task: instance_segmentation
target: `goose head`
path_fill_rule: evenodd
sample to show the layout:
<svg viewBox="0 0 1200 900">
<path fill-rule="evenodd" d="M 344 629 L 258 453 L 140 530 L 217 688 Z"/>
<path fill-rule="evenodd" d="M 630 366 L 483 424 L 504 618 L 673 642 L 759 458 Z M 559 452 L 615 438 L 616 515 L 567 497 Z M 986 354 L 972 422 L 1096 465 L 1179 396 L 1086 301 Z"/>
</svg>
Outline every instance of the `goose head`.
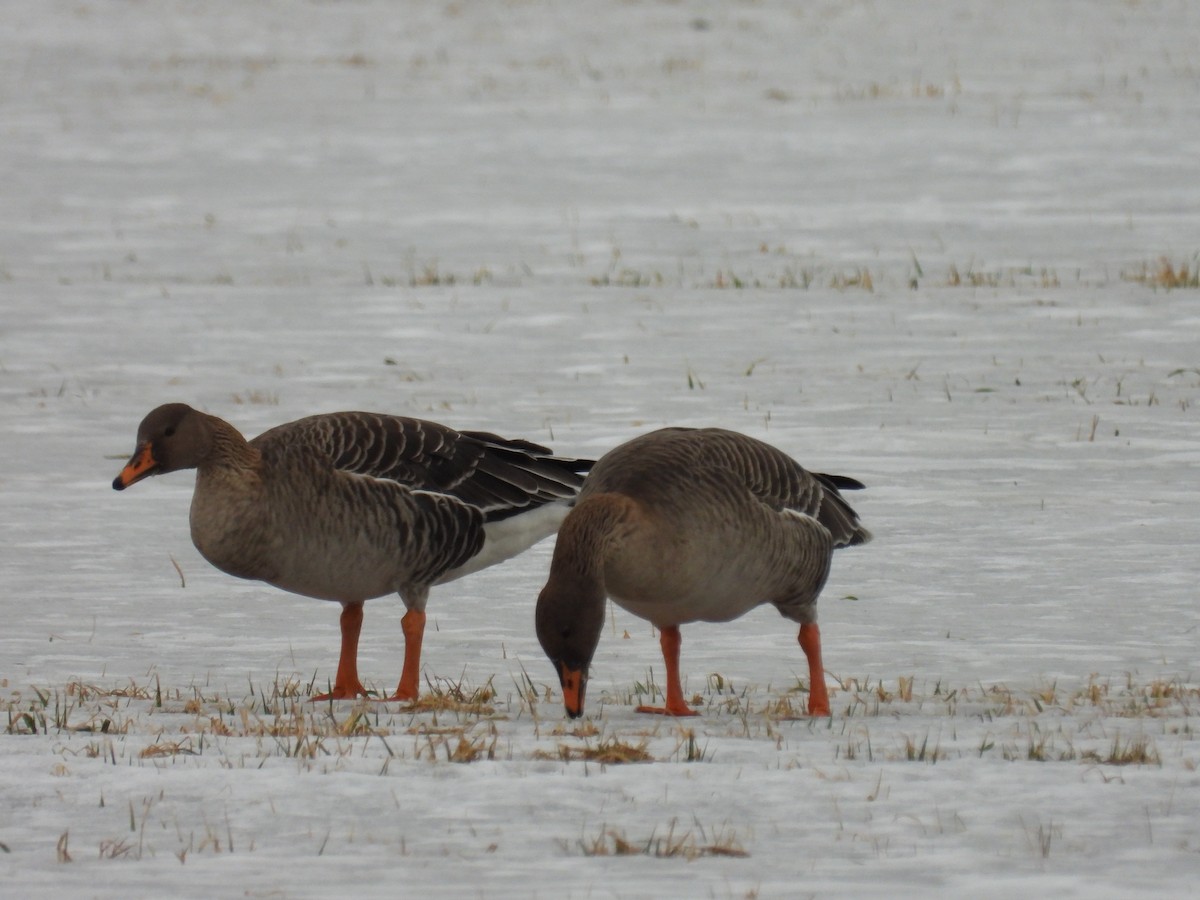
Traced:
<svg viewBox="0 0 1200 900">
<path fill-rule="evenodd" d="M 211 453 L 213 434 L 209 417 L 182 403 L 162 405 L 150 412 L 139 425 L 135 453 L 113 482 L 113 489 L 122 490 L 149 476 L 198 466 Z"/>
<path fill-rule="evenodd" d="M 557 577 L 553 574 L 539 595 L 535 617 L 536 631 L 540 644 L 554 667 L 562 687 L 565 711 L 570 718 L 578 718 L 583 714 L 588 672 L 603 629 L 605 596 L 599 586 L 580 579 Z"/>
</svg>

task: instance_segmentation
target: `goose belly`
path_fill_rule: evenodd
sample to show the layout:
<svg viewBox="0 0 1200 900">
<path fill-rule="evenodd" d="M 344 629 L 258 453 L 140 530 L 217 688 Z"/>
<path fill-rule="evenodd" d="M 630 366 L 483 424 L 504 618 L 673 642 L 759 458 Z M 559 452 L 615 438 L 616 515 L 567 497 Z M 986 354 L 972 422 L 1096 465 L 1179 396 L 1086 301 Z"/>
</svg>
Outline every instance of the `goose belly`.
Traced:
<svg viewBox="0 0 1200 900">
<path fill-rule="evenodd" d="M 290 517 L 287 528 L 260 508 L 224 506 L 219 515 L 200 506 L 200 515 L 192 515 L 192 538 L 198 550 L 215 567 L 234 576 L 266 582 L 287 591 L 316 598 L 343 601 L 365 600 L 395 592 L 407 578 L 401 550 L 393 541 L 378 541 L 367 529 L 320 517 Z"/>
<path fill-rule="evenodd" d="M 321 541 L 309 542 L 298 536 L 291 541 L 283 540 L 273 555 L 277 564 L 272 574 L 263 580 L 284 590 L 314 598 L 347 602 L 371 599 L 398 591 L 404 580 L 395 553 L 387 553 L 367 541 L 347 541 L 332 545 Z"/>
<path fill-rule="evenodd" d="M 769 587 L 743 559 L 728 560 L 726 553 L 718 554 L 711 548 L 683 545 L 653 548 L 652 552 L 636 552 L 619 555 L 609 561 L 605 569 L 606 591 L 612 600 L 631 613 L 661 626 L 698 621 L 721 622 L 737 618 L 770 599 Z"/>
</svg>

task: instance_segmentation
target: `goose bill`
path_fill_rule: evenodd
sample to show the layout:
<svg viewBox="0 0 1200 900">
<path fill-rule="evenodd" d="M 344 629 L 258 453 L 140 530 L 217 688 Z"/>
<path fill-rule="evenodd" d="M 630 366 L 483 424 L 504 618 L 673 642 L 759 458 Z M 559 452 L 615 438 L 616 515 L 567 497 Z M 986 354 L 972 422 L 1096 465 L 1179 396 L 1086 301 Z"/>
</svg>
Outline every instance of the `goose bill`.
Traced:
<svg viewBox="0 0 1200 900">
<path fill-rule="evenodd" d="M 139 446 L 133 456 L 113 482 L 113 489 L 122 490 L 135 483 L 155 473 L 158 467 L 158 463 L 154 457 L 152 445 L 148 442 Z"/>
<path fill-rule="evenodd" d="M 587 678 L 586 672 L 581 669 L 572 669 L 563 663 L 560 668 L 560 680 L 563 692 L 564 706 L 569 717 L 573 719 L 582 716 L 583 712 Z"/>
</svg>

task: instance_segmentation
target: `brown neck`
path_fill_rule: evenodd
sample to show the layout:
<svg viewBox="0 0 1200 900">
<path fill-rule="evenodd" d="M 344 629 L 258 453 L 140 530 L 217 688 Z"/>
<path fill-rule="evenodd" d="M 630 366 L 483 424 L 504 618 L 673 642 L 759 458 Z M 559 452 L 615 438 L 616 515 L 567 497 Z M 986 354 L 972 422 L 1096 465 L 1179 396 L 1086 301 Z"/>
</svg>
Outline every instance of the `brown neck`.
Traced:
<svg viewBox="0 0 1200 900">
<path fill-rule="evenodd" d="M 237 429 L 222 419 L 209 416 L 207 422 L 211 439 L 209 448 L 197 467 L 203 470 L 255 468 L 261 457 L 260 452 L 251 446 Z"/>
<path fill-rule="evenodd" d="M 636 512 L 634 501 L 623 495 L 612 493 L 603 493 L 590 496 L 579 502 L 576 507 L 567 517 L 558 534 L 551 572 L 578 579 L 602 581 L 605 560 L 610 548 L 628 533 Z"/>
</svg>

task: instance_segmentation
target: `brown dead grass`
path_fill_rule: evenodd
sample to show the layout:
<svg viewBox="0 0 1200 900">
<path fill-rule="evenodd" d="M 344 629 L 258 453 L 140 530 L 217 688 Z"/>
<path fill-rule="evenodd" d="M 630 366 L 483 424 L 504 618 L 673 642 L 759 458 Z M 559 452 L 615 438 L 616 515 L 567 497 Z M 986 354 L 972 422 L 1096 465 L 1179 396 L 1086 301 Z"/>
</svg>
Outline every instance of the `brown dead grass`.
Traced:
<svg viewBox="0 0 1200 900">
<path fill-rule="evenodd" d="M 595 744 L 587 744 L 581 747 L 560 743 L 555 754 L 544 751 L 535 751 L 534 758 L 542 759 L 558 759 L 564 761 L 589 761 L 599 763 L 603 765 L 654 762 L 654 757 L 647 751 L 648 741 L 643 741 L 636 745 L 627 743 L 614 735 Z"/>
<path fill-rule="evenodd" d="M 730 831 L 719 829 L 711 837 L 702 829 L 698 829 L 699 833 L 689 830 L 680 834 L 676 833 L 676 820 L 671 820 L 664 835 L 653 832 L 646 839 L 632 839 L 627 837 L 621 829 L 606 827 L 596 836 L 579 840 L 579 846 L 585 856 L 648 856 L 656 858 L 681 858 L 689 861 L 704 857 L 722 857 L 747 858 L 750 854 L 746 851 L 738 838 Z"/>
<path fill-rule="evenodd" d="M 1121 276 L 1123 280 L 1165 290 L 1180 289 L 1200 289 L 1200 262 L 1194 261 L 1190 264 L 1185 261 L 1176 266 L 1168 257 L 1162 256 L 1155 262 L 1142 264 L 1138 268 L 1122 272 Z"/>
</svg>

